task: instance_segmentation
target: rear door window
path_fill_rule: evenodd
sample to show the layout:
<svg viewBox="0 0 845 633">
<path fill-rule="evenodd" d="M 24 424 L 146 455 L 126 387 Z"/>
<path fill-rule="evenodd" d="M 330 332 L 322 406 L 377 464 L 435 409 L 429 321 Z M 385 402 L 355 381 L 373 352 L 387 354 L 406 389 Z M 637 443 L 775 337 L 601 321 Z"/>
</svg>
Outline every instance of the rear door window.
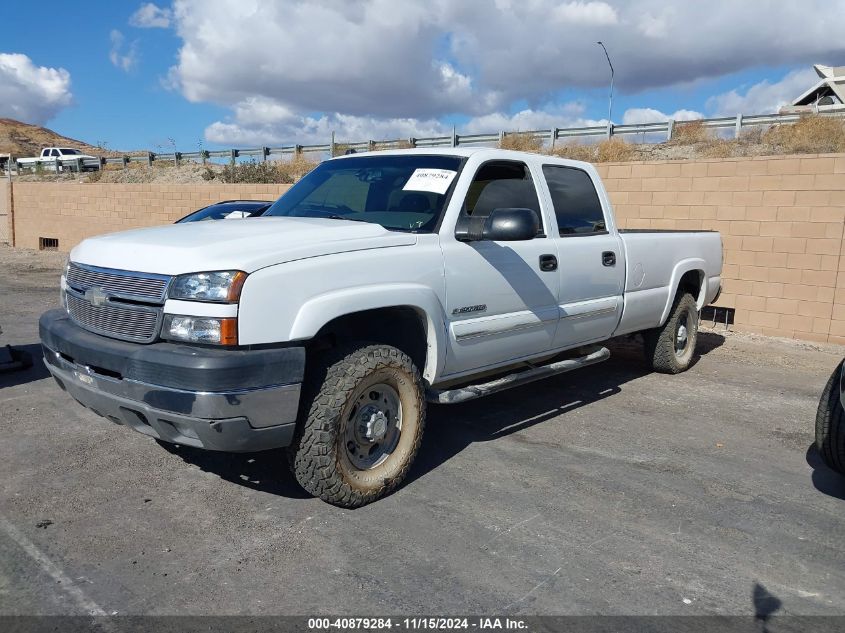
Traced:
<svg viewBox="0 0 845 633">
<path fill-rule="evenodd" d="M 607 233 L 607 229 L 602 206 L 595 187 L 589 175 L 581 169 L 554 165 L 543 165 L 543 171 L 550 193 L 557 221 L 560 236 L 590 235 Z"/>
</svg>

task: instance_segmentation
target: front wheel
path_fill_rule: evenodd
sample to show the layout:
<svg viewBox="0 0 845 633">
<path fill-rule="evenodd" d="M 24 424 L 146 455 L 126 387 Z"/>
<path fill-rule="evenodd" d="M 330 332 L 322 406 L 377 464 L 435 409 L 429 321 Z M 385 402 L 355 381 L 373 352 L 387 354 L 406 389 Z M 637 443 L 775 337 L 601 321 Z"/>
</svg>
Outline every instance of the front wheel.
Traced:
<svg viewBox="0 0 845 633">
<path fill-rule="evenodd" d="M 302 420 L 288 453 L 293 474 L 305 490 L 331 504 L 349 508 L 362 506 L 389 494 L 404 480 L 419 449 L 425 424 L 424 390 L 418 370 L 408 356 L 398 349 L 387 345 L 362 344 L 338 351 L 321 359 L 315 359 L 315 366 L 309 371 Z"/>
<path fill-rule="evenodd" d="M 685 371 L 691 365 L 697 340 L 699 318 L 696 301 L 690 293 L 683 293 L 676 298 L 669 316 L 663 326 L 644 332 L 645 351 L 647 359 L 655 371 L 663 373 L 676 374 Z"/>
</svg>

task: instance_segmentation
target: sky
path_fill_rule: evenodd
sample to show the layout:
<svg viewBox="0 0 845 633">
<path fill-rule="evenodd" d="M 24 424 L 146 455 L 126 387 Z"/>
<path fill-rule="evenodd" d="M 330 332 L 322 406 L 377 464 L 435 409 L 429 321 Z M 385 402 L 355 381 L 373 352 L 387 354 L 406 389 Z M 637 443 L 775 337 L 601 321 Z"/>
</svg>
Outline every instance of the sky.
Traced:
<svg viewBox="0 0 845 633">
<path fill-rule="evenodd" d="M 111 149 L 164 151 L 327 143 L 334 131 L 338 142 L 419 137 L 450 133 L 480 133 L 604 124 L 608 118 L 609 65 L 598 41 L 604 41 L 615 71 L 612 120 L 617 124 L 773 112 L 818 81 L 811 64 L 845 65 L 845 0 L 707 0 L 229 0 L 179 0 L 155 3 L 126 0 L 8 2 L 0 20 L 0 116 L 49 127 L 62 134 Z"/>
</svg>

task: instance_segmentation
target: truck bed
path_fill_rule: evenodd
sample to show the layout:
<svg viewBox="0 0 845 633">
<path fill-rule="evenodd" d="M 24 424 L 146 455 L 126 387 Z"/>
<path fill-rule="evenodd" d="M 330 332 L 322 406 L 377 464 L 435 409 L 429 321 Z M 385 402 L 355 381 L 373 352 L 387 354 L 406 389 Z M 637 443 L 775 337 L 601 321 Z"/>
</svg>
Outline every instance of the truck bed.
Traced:
<svg viewBox="0 0 845 633">
<path fill-rule="evenodd" d="M 699 309 L 711 301 L 717 295 L 721 282 L 720 276 L 722 256 L 721 236 L 716 231 L 702 231 L 634 229 L 619 231 L 625 249 L 626 261 L 623 314 L 615 335 L 639 331 L 659 326 L 671 305 L 676 288 L 685 271 L 692 269 L 704 270 L 704 278 L 697 280 L 700 290 L 698 294 Z"/>
</svg>

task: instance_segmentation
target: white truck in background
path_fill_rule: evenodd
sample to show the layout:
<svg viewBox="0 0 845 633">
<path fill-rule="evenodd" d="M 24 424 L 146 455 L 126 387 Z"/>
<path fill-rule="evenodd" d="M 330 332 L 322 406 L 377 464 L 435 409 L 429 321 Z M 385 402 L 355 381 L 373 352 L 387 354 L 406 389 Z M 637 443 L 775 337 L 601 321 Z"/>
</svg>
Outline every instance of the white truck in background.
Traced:
<svg viewBox="0 0 845 633">
<path fill-rule="evenodd" d="M 422 440 L 427 402 L 445 404 L 461 402 L 605 360 L 610 352 L 601 343 L 614 336 L 642 332 L 647 359 L 657 372 L 678 373 L 693 363 L 700 309 L 719 296 L 723 246 L 717 232 L 618 231 L 606 191 L 592 165 L 553 157 L 494 149 L 431 148 L 350 155 L 325 161 L 290 189 L 261 216 L 242 223 L 212 222 L 179 224 L 106 235 L 85 240 L 72 251 L 61 285 L 63 307 L 41 316 L 40 331 L 47 367 L 63 389 L 95 413 L 162 441 L 221 451 L 251 451 L 287 446 L 293 475 L 308 492 L 336 505 L 355 508 L 395 490 L 407 475 Z"/>
<path fill-rule="evenodd" d="M 76 171 L 97 170 L 101 167 L 99 158 L 82 152 L 78 149 L 62 147 L 47 147 L 42 149 L 40 156 L 28 158 L 17 158 L 15 163 L 24 168 L 31 168 L 39 165 L 59 171 L 72 170 Z"/>
</svg>

